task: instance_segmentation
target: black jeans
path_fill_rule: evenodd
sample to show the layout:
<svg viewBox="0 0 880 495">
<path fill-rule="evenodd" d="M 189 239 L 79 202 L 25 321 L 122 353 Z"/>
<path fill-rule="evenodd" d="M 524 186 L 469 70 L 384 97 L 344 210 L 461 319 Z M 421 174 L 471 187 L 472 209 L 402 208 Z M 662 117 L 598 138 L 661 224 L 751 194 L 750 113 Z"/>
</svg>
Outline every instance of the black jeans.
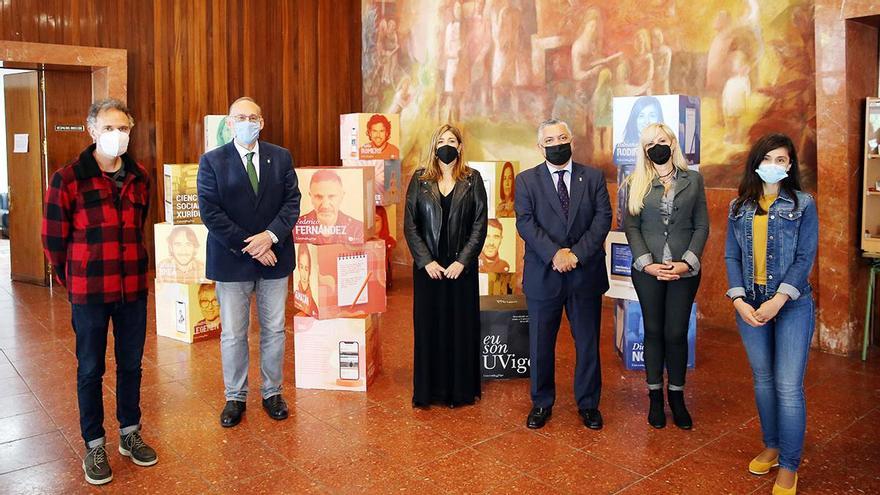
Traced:
<svg viewBox="0 0 880 495">
<path fill-rule="evenodd" d="M 140 404 L 141 367 L 146 331 L 146 298 L 132 302 L 120 303 L 72 305 L 72 325 L 76 335 L 77 377 L 77 391 L 80 416 L 81 434 L 88 448 L 104 444 L 105 431 L 103 427 L 104 414 L 102 384 L 104 374 L 109 322 L 113 322 L 115 360 L 117 365 L 116 376 L 117 417 L 121 430 L 139 425 L 141 417 Z"/>
<path fill-rule="evenodd" d="M 632 280 L 640 302 L 644 324 L 644 354 L 648 385 L 662 385 L 664 362 L 667 369 L 669 386 L 684 387 L 688 355 L 687 334 L 691 309 L 702 275 L 670 281 L 660 281 L 644 272 L 632 270 Z"/>
</svg>

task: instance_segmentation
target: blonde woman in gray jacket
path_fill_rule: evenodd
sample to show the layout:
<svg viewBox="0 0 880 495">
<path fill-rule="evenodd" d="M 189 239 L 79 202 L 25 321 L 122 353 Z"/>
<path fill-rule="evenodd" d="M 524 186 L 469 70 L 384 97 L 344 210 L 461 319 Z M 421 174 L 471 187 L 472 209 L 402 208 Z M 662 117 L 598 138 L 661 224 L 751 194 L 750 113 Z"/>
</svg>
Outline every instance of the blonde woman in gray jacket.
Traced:
<svg viewBox="0 0 880 495">
<path fill-rule="evenodd" d="M 663 391 L 663 369 L 665 364 L 668 375 L 667 396 L 675 425 L 682 429 L 691 429 L 693 422 L 684 402 L 684 389 L 688 355 L 687 337 L 690 313 L 700 282 L 700 260 L 709 230 L 708 216 L 703 178 L 698 172 L 689 170 L 674 132 L 666 124 L 656 123 L 645 127 L 640 136 L 641 152 L 637 154 L 635 171 L 628 179 L 629 192 L 625 218 L 625 231 L 633 256 L 632 280 L 638 296 L 644 320 L 644 354 L 650 403 L 647 422 L 656 429 L 666 426 Z"/>
</svg>

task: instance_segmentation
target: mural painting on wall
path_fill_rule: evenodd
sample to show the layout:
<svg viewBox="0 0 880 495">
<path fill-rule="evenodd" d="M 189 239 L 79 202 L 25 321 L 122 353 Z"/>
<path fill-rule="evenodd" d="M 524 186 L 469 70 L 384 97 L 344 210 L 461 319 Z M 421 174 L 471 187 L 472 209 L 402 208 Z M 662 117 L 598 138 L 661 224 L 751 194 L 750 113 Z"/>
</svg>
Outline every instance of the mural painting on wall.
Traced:
<svg viewBox="0 0 880 495">
<path fill-rule="evenodd" d="M 612 97 L 673 94 L 699 96 L 702 101 L 701 170 L 710 188 L 736 188 L 749 144 L 765 132 L 788 132 L 798 145 L 806 188 L 815 189 L 816 158 L 813 5 L 810 0 L 781 0 L 769 3 L 752 0 L 648 0 L 624 3 L 581 0 L 363 0 L 363 69 L 364 112 L 401 113 L 403 170 L 407 177 L 419 163 L 432 130 L 441 122 L 452 122 L 463 128 L 466 157 L 471 160 L 519 160 L 526 168 L 542 161 L 535 145 L 537 123 L 551 116 L 565 120 L 573 127 L 575 160 L 603 168 L 609 181 L 616 178 L 612 158 Z"/>
</svg>

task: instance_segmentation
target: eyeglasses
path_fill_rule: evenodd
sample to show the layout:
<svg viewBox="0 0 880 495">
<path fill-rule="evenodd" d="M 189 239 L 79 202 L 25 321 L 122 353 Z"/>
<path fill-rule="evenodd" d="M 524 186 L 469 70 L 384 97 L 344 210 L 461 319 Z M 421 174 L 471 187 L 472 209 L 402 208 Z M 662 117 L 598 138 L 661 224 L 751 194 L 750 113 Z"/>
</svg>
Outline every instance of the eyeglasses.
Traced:
<svg viewBox="0 0 880 495">
<path fill-rule="evenodd" d="M 242 122 L 247 121 L 253 123 L 258 123 L 263 118 L 259 115 L 253 114 L 249 115 L 239 114 L 229 116 L 236 122 Z"/>
<path fill-rule="evenodd" d="M 216 308 L 220 306 L 219 301 L 215 299 L 209 301 L 207 300 L 203 301 L 199 301 L 200 306 L 204 309 L 207 309 L 212 306 Z"/>
</svg>

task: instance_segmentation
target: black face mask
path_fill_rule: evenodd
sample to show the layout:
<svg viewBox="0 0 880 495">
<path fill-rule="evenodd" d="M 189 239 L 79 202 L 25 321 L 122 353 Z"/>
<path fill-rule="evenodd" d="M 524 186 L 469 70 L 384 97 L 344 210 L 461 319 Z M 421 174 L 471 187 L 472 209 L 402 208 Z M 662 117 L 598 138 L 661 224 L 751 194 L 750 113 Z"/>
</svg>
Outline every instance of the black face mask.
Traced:
<svg viewBox="0 0 880 495">
<path fill-rule="evenodd" d="M 444 145 L 436 150 L 436 155 L 440 161 L 447 165 L 451 163 L 457 159 L 459 155 L 458 150 L 456 147 L 449 145 Z"/>
<path fill-rule="evenodd" d="M 546 160 L 553 165 L 563 165 L 569 161 L 572 156 L 571 143 L 564 143 L 556 145 L 544 147 Z"/>
<path fill-rule="evenodd" d="M 668 162 L 672 155 L 672 151 L 671 146 L 663 144 L 657 144 L 647 150 L 647 154 L 650 160 L 655 164 L 662 165 Z"/>
</svg>

